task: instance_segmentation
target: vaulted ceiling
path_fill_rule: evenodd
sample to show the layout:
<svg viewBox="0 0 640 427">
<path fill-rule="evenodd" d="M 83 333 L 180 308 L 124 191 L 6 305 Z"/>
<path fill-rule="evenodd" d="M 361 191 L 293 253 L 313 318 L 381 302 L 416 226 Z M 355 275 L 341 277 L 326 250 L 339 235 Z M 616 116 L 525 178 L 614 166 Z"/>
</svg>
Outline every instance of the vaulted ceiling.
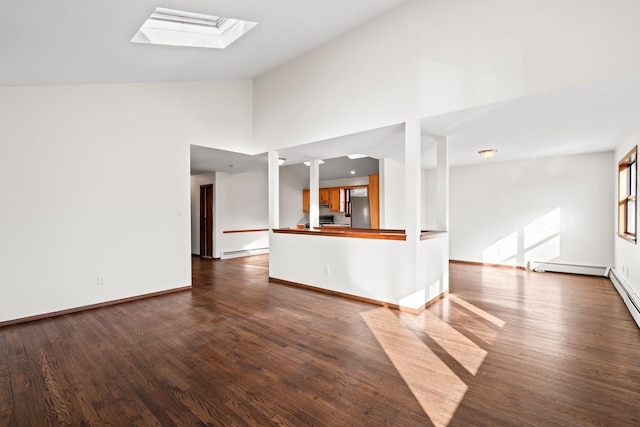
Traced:
<svg viewBox="0 0 640 427">
<path fill-rule="evenodd" d="M 147 0 L 123 1 L 89 0 L 35 1 L 31 0 L 3 0 L 0 16 L 0 51 L 2 62 L 0 69 L 0 86 L 15 85 L 34 85 L 215 80 L 252 79 L 352 30 L 379 15 L 405 2 L 407 0 L 326 0 L 319 2 L 284 0 L 273 2 L 257 0 L 207 0 L 169 1 Z M 257 26 L 244 36 L 226 49 L 184 48 L 130 43 L 131 38 L 156 7 L 162 7 L 258 22 Z"/>
</svg>

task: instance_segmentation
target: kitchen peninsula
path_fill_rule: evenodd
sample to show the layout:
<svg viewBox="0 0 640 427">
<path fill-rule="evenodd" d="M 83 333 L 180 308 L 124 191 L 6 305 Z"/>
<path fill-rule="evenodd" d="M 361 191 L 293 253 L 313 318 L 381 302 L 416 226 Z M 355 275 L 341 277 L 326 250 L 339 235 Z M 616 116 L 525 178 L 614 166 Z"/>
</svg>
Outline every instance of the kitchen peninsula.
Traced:
<svg viewBox="0 0 640 427">
<path fill-rule="evenodd" d="M 448 233 L 435 231 L 422 231 L 416 242 L 417 252 L 413 251 L 414 246 L 408 243 L 405 230 L 333 228 L 325 229 L 321 227 L 313 229 L 272 229 L 271 237 L 270 281 L 315 289 L 414 313 L 419 312 L 430 303 L 444 295 L 448 289 Z M 415 259 L 423 260 L 416 271 L 410 267 Z M 426 286 L 414 286 L 417 282 Z"/>
<path fill-rule="evenodd" d="M 380 160 L 380 174 L 375 176 L 373 186 L 370 175 L 366 194 L 349 193 L 352 198 L 368 199 L 368 203 L 361 203 L 361 208 L 370 213 L 371 223 L 363 227 L 355 224 L 351 215 L 351 227 L 336 227 L 324 228 L 320 226 L 321 202 L 319 169 L 320 161 L 317 157 L 309 159 L 309 201 L 308 228 L 281 228 L 279 216 L 279 152 L 269 152 L 269 234 L 270 250 L 269 279 L 275 282 L 315 289 L 410 312 L 416 313 L 447 293 L 449 288 L 449 237 L 447 232 L 423 232 L 421 227 L 423 207 L 421 139 L 420 122 L 415 118 L 404 123 L 404 163 L 386 159 Z M 439 230 L 448 230 L 448 144 L 446 138 L 435 137 L 437 164 L 434 180 L 436 190 L 432 201 L 435 213 L 433 222 Z M 379 216 L 379 224 L 374 224 L 373 215 Z M 356 209 L 355 200 L 351 200 L 351 208 Z M 306 207 L 305 196 L 302 205 Z"/>
</svg>

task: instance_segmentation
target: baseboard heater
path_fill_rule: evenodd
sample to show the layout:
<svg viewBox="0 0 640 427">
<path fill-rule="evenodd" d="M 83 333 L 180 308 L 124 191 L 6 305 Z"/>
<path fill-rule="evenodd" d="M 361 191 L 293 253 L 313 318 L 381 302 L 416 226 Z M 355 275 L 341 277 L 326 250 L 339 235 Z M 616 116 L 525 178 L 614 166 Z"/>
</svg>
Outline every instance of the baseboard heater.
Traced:
<svg viewBox="0 0 640 427">
<path fill-rule="evenodd" d="M 264 254 L 269 253 L 269 247 L 265 248 L 261 248 L 233 251 L 221 252 L 221 259 L 226 259 L 242 257 Z"/>
<path fill-rule="evenodd" d="M 610 269 L 608 277 L 622 298 L 636 323 L 640 328 L 640 297 L 619 274 L 615 269 Z"/>
<path fill-rule="evenodd" d="M 528 269 L 536 272 L 552 272 L 600 276 L 607 276 L 609 272 L 609 267 L 590 266 L 548 262 L 530 261 L 529 264 Z"/>
</svg>

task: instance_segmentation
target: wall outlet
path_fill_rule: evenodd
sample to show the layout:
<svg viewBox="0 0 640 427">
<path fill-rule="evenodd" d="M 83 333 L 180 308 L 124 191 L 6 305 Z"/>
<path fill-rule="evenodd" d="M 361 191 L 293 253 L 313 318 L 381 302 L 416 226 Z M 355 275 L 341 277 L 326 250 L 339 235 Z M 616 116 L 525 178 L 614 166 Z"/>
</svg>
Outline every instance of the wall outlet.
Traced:
<svg viewBox="0 0 640 427">
<path fill-rule="evenodd" d="M 178 208 L 177 211 L 177 215 L 179 216 L 183 216 L 184 214 L 183 208 Z"/>
<path fill-rule="evenodd" d="M 330 267 L 329 265 L 325 265 L 324 268 L 324 273 L 326 274 L 330 274 Z"/>
<path fill-rule="evenodd" d="M 101 286 L 105 285 L 105 280 L 104 276 L 98 275 L 97 278 L 97 285 Z"/>
</svg>

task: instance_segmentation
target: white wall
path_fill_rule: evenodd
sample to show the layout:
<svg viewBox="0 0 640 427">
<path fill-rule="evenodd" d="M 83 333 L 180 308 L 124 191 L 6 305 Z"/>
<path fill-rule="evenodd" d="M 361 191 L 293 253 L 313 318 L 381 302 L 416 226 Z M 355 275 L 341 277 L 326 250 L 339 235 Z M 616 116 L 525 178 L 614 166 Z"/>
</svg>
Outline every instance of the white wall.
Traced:
<svg viewBox="0 0 640 427">
<path fill-rule="evenodd" d="M 210 184 L 214 184 L 214 173 L 206 173 L 204 174 L 194 175 L 190 177 L 191 189 L 191 253 L 195 255 L 200 255 L 200 186 Z"/>
<path fill-rule="evenodd" d="M 214 251 L 216 259 L 221 257 L 222 253 L 243 250 L 268 248 L 268 231 L 235 233 L 223 233 L 227 231 L 262 229 L 268 228 L 268 171 L 264 169 L 245 173 L 235 174 L 215 172 L 214 205 L 215 212 L 214 216 L 215 220 Z"/>
<path fill-rule="evenodd" d="M 280 228 L 295 228 L 298 223 L 304 223 L 308 222 L 308 213 L 305 219 L 302 201 L 302 190 L 308 185 L 308 180 L 300 177 L 287 166 L 281 166 L 279 176 L 280 182 L 279 193 L 280 197 L 279 202 L 279 210 Z"/>
<path fill-rule="evenodd" d="M 252 131 L 251 82 L 233 82 L 130 84 L 0 88 L 0 145 L 0 191 L 3 206 L 0 216 L 0 322 L 190 285 L 190 215 L 189 144 L 226 146 L 232 142 L 239 147 L 250 148 Z M 104 276 L 105 286 L 97 286 L 97 275 Z"/>
<path fill-rule="evenodd" d="M 450 176 L 450 258 L 457 260 L 525 266 L 529 260 L 546 261 L 595 266 L 611 266 L 613 262 L 613 236 L 611 228 L 614 218 L 611 204 L 615 187 L 611 172 L 612 152 L 499 163 L 495 162 L 477 166 L 451 168 Z"/>
<path fill-rule="evenodd" d="M 640 32 L 636 17 L 640 15 L 640 2 L 633 0 L 613 0 L 606 2 L 592 0 L 534 1 L 483 0 L 413 0 L 375 20 L 295 60 L 256 79 L 254 83 L 255 144 L 262 149 L 285 147 L 334 137 L 403 122 L 413 118 L 430 116 L 498 101 L 575 85 L 640 69 L 640 55 L 633 55 Z"/>
<path fill-rule="evenodd" d="M 430 169 L 428 170 L 422 170 L 422 180 L 421 187 L 422 191 L 421 206 L 421 230 L 438 230 L 437 217 L 438 212 L 437 199 L 437 169 Z"/>
<path fill-rule="evenodd" d="M 636 294 L 640 296 L 640 246 L 620 238 L 616 235 L 614 238 L 614 267 L 618 273 L 632 288 Z M 618 162 L 635 146 L 640 144 L 640 129 L 615 150 L 615 154 L 612 159 L 613 168 L 610 165 L 610 173 L 613 177 L 612 189 L 613 197 L 611 202 L 612 214 L 615 219 L 610 227 L 610 232 L 615 235 L 617 232 L 617 201 L 615 196 L 617 195 L 617 185 Z"/>
<path fill-rule="evenodd" d="M 356 176 L 352 177 L 339 179 L 327 180 L 319 180 L 319 188 L 345 187 L 350 186 L 369 185 L 369 176 L 363 176 L 357 177 Z"/>
<path fill-rule="evenodd" d="M 418 242 L 418 246 L 412 251 L 409 241 L 399 241 L 272 233 L 271 238 L 271 247 L 269 273 L 270 277 L 361 297 L 417 309 L 449 288 L 448 275 L 447 236 Z M 410 257 L 412 252 L 416 252 L 418 256 Z"/>
<path fill-rule="evenodd" d="M 405 215 L 405 169 L 403 164 L 390 159 L 380 159 L 380 228 L 389 229 L 404 229 L 406 220 Z"/>
</svg>

